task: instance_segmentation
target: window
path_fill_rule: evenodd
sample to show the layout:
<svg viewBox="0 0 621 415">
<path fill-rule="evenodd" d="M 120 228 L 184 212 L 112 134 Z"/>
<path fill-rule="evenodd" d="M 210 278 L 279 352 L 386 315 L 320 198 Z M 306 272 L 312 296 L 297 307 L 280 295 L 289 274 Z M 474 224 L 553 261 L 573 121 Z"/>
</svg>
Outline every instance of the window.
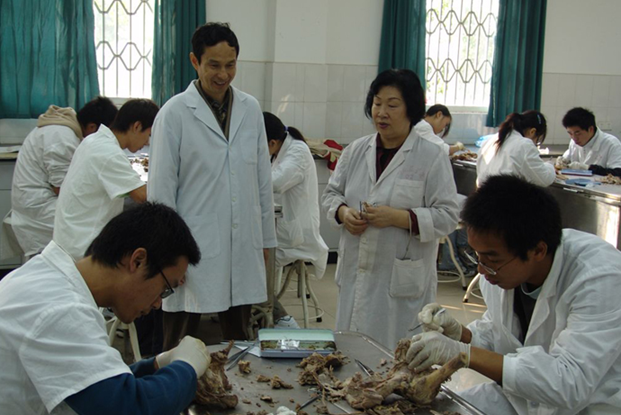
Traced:
<svg viewBox="0 0 621 415">
<path fill-rule="evenodd" d="M 100 93 L 108 97 L 125 98 L 151 98 L 152 58 L 154 15 L 153 8 L 154 0 L 96 0 L 93 2 L 95 21 L 95 37 Z"/>
<path fill-rule="evenodd" d="M 472 110 L 487 111 L 489 100 L 499 0 L 427 0 L 426 35 L 426 59 L 427 105 L 440 103 L 453 107 L 468 107 Z"/>
</svg>

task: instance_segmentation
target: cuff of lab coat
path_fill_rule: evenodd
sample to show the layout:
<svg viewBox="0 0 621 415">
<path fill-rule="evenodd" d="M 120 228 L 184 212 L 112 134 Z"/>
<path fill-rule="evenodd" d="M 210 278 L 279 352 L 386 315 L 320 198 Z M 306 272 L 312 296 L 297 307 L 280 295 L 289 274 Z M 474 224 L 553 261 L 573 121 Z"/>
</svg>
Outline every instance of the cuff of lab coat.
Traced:
<svg viewBox="0 0 621 415">
<path fill-rule="evenodd" d="M 508 355 L 503 356 L 503 364 L 502 385 L 503 389 L 507 392 L 512 393 L 516 393 L 516 377 L 515 375 L 517 371 L 518 358 L 514 356 Z"/>
<path fill-rule="evenodd" d="M 421 242 L 429 242 L 435 239 L 435 235 L 431 213 L 429 209 L 423 208 L 412 209 L 417 218 L 419 231 L 419 238 Z"/>
<path fill-rule="evenodd" d="M 336 218 L 336 214 L 341 206 L 346 204 L 341 201 L 334 203 L 330 207 L 327 213 L 327 218 L 330 224 L 334 227 L 339 227 L 339 228 L 343 226 Z"/>
</svg>

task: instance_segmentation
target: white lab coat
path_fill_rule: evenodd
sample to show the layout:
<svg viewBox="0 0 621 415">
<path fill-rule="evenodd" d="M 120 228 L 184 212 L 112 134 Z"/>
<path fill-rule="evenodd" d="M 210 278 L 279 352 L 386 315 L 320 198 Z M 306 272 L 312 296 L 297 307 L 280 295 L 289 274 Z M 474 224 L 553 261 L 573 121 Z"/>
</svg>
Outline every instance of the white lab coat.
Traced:
<svg viewBox="0 0 621 415">
<path fill-rule="evenodd" d="M 575 161 L 586 164 L 587 166 L 596 165 L 610 169 L 617 168 L 621 168 L 621 143 L 618 138 L 610 134 L 605 133 L 598 128 L 595 134 L 589 142 L 583 147 L 578 146 L 572 139 L 568 148 L 562 157 L 571 161 Z"/>
<path fill-rule="evenodd" d="M 531 183 L 545 187 L 550 185 L 554 182 L 556 175 L 554 167 L 552 164 L 544 162 L 540 157 L 539 152 L 532 140 L 524 137 L 516 131 L 512 131 L 498 151 L 496 144 L 498 138 L 497 134 L 487 139 L 482 145 L 477 162 L 477 186 L 480 186 L 488 177 L 493 175 L 508 174 L 515 175 Z"/>
<path fill-rule="evenodd" d="M 445 154 L 449 156 L 450 150 L 450 145 L 446 143 L 443 139 L 436 135 L 434 131 L 432 126 L 426 121 L 423 119 L 414 126 L 415 131 L 423 138 L 441 147 Z"/>
<path fill-rule="evenodd" d="M 458 213 L 457 194 L 449 160 L 440 147 L 423 139 L 412 129 L 407 139 L 376 182 L 376 134 L 360 138 L 346 147 L 323 194 L 322 203 L 328 219 L 333 224 L 341 227 L 338 261 L 335 278 L 340 289 L 336 325 L 336 330 L 350 330 L 367 334 L 391 349 L 395 347 L 398 340 L 409 335 L 408 330 L 417 320 L 417 314 L 425 304 L 435 301 L 437 285 L 436 262 L 439 238 L 455 230 Z M 412 209 L 417 216 L 420 234 L 411 236 L 408 230 L 392 227 L 382 228 L 368 227 L 360 237 L 353 235 L 336 222 L 335 215 L 339 206 L 344 203 L 357 210 L 360 202 L 389 206 L 399 209 Z"/>
<path fill-rule="evenodd" d="M 303 141 L 294 139 L 289 134 L 284 141 L 275 160 L 272 164 L 272 183 L 276 201 L 282 205 L 283 217 L 277 220 L 277 232 L 278 246 L 276 258 L 277 266 L 283 266 L 300 259 L 310 261 L 314 266 L 316 278 L 322 278 L 326 267 L 328 256 L 328 248 L 320 234 L 320 224 L 317 176 L 315 164 L 309 148 Z"/>
<path fill-rule="evenodd" d="M 148 185 L 148 200 L 161 202 L 174 208 L 185 220 L 198 244 L 202 257 L 198 266 L 188 268 L 186 283 L 174 291 L 176 293 L 163 301 L 163 310 L 170 312 L 184 311 L 196 313 L 220 312 L 237 305 L 260 303 L 267 300 L 266 279 L 263 248 L 277 247 L 275 228 L 270 164 L 262 112 L 256 99 L 234 88 L 229 139 L 225 137 L 212 112 L 191 82 L 186 91 L 171 98 L 160 110 L 154 123 L 150 142 L 151 152 Z"/>
<path fill-rule="evenodd" d="M 41 252 L 52 239 L 55 212 L 58 196 L 52 191 L 52 186 L 61 187 L 74 153 L 81 141 L 69 126 L 59 125 L 47 125 L 43 127 L 37 127 L 26 137 L 18 155 L 13 176 L 11 197 L 12 209 L 12 227 L 19 244 L 27 257 Z"/>
<path fill-rule="evenodd" d="M 520 343 L 520 323 L 513 311 L 514 290 L 504 290 L 481 279 L 481 290 L 488 308 L 482 319 L 472 322 L 468 327 L 473 333 L 472 345 L 504 354 L 502 383 L 504 393 L 520 415 L 553 415 L 621 413 L 621 307 L 618 294 L 621 277 L 621 253 L 608 243 L 593 235 L 570 229 L 564 229 L 562 243 L 556 251 L 552 267 L 538 297 L 524 344 Z"/>
</svg>

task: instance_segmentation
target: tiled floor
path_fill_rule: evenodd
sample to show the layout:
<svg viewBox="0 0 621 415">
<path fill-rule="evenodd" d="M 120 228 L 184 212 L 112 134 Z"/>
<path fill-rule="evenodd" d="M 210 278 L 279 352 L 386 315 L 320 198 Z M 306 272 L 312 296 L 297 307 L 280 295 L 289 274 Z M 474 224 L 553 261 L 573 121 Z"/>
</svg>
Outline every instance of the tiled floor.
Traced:
<svg viewBox="0 0 621 415">
<path fill-rule="evenodd" d="M 471 296 L 468 303 L 461 302 L 465 293 L 460 282 L 439 283 L 437 301 L 442 305 L 459 321 L 465 325 L 481 316 L 486 310 L 484 303 L 481 299 Z M 338 295 L 338 288 L 334 281 L 335 264 L 329 264 L 326 273 L 321 280 L 313 279 L 311 283 L 313 289 L 319 300 L 321 307 L 324 311 L 323 321 L 319 323 L 311 321 L 310 327 L 334 329 Z M 291 289 L 282 297 L 281 302 L 287 310 L 297 321 L 302 327 L 303 317 L 301 302 L 297 297 L 296 285 L 291 283 Z M 309 266 L 309 271 L 312 275 L 312 266 Z M 440 275 L 440 280 L 448 279 Z"/>
</svg>

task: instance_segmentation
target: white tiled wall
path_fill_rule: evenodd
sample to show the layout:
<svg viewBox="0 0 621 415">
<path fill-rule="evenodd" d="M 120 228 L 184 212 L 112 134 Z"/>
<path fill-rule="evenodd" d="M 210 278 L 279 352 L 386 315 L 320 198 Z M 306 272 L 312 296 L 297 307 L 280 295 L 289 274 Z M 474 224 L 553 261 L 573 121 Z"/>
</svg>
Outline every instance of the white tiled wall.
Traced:
<svg viewBox="0 0 621 415">
<path fill-rule="evenodd" d="M 548 137 L 545 144 L 560 144 L 565 145 L 569 143 L 569 138 L 562 124 L 562 119 L 566 112 L 573 107 L 580 106 L 587 108 L 594 112 L 598 126 L 602 129 L 618 137 L 621 137 L 621 76 L 570 74 L 543 73 L 541 110 L 545 115 L 548 121 Z"/>
</svg>

